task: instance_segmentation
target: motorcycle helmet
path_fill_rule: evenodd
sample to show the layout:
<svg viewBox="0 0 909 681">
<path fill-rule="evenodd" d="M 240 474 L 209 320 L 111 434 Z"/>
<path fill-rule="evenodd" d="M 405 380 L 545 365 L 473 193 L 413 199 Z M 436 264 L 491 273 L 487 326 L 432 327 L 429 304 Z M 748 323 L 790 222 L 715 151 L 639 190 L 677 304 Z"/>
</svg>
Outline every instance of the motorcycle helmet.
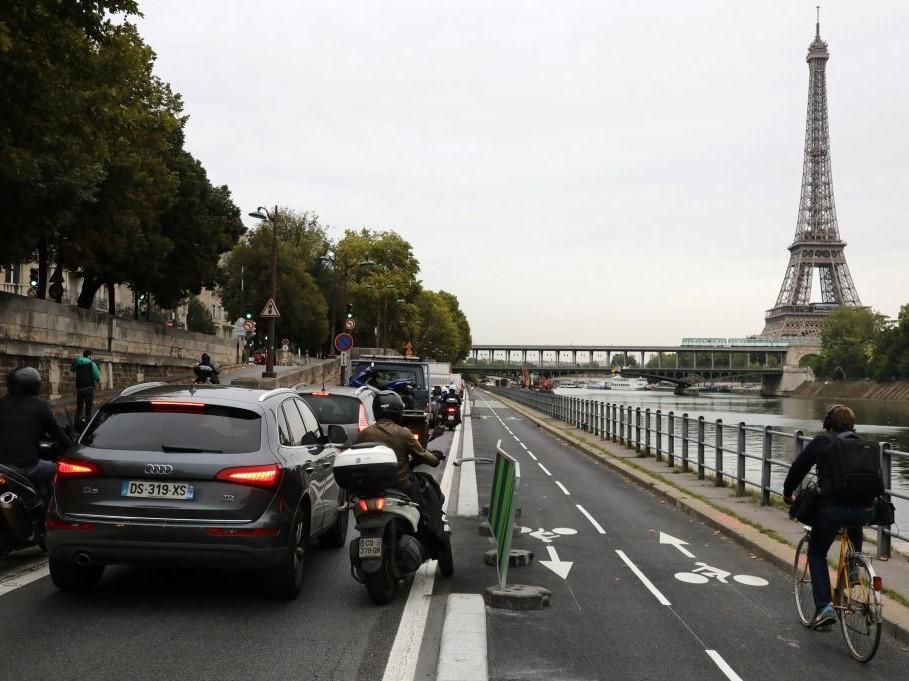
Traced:
<svg viewBox="0 0 909 681">
<path fill-rule="evenodd" d="M 19 396 L 38 395 L 40 392 L 42 381 L 40 373 L 34 367 L 19 367 L 10 371 L 7 377 L 7 388 L 10 395 Z"/>
<path fill-rule="evenodd" d="M 401 397 L 395 392 L 388 390 L 378 392 L 373 401 L 373 414 L 377 420 L 385 419 L 390 420 L 396 423 L 400 423 L 404 408 L 404 403 Z"/>
</svg>

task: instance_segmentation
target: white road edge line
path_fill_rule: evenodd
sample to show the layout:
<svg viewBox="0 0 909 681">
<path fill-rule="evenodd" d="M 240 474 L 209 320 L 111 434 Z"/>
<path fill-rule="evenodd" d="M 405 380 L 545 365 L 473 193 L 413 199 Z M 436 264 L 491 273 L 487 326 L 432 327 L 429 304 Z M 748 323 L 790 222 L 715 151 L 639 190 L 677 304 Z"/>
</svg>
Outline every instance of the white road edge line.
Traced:
<svg viewBox="0 0 909 681">
<path fill-rule="evenodd" d="M 543 464 L 538 462 L 538 465 L 546 475 L 551 477 L 552 475 L 551 473 Z"/>
<path fill-rule="evenodd" d="M 46 558 L 37 563 L 18 570 L 10 574 L 0 576 L 0 596 L 4 595 L 28 584 L 50 575 L 47 560 Z"/>
<path fill-rule="evenodd" d="M 488 681 L 486 612 L 483 597 L 478 594 L 450 594 L 447 599 L 436 676 L 436 681 Z"/>
<path fill-rule="evenodd" d="M 570 492 L 569 491 L 561 482 L 557 481 L 555 481 L 555 483 L 561 490 L 564 494 L 570 496 Z"/>
<path fill-rule="evenodd" d="M 627 556 L 622 550 L 615 550 L 619 556 L 645 586 L 657 599 L 662 605 L 669 606 L 671 605 L 670 601 L 665 597 L 641 571 Z"/>
<path fill-rule="evenodd" d="M 581 513 L 587 518 L 597 531 L 601 534 L 606 534 L 605 530 L 593 517 L 590 513 L 579 504 L 576 504 L 576 506 Z"/>
<path fill-rule="evenodd" d="M 733 670 L 717 651 L 713 650 L 706 650 L 706 652 L 730 681 L 742 681 L 741 677 Z"/>
<path fill-rule="evenodd" d="M 415 675 L 433 591 L 437 561 L 433 560 L 424 564 L 415 574 L 383 675 L 382 681 L 413 681 Z M 449 499 L 453 478 L 454 465 L 460 440 L 461 429 L 455 429 L 440 486 L 446 499 Z"/>
</svg>

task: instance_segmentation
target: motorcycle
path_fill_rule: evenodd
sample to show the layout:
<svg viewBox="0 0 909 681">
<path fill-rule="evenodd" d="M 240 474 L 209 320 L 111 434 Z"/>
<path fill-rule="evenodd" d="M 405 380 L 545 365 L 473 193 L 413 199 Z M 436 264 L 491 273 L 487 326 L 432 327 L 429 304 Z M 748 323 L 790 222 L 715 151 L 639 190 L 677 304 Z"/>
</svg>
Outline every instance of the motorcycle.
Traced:
<svg viewBox="0 0 909 681">
<path fill-rule="evenodd" d="M 460 405 L 456 398 L 447 398 L 443 404 L 441 411 L 441 423 L 450 430 L 453 430 L 461 422 Z"/>
<path fill-rule="evenodd" d="M 215 371 L 213 367 L 205 364 L 199 364 L 194 367 L 194 384 L 219 384 L 218 372 Z"/>
<path fill-rule="evenodd" d="M 4 556 L 14 551 L 38 545 L 44 551 L 45 521 L 47 502 L 45 496 L 27 477 L 12 467 L 0 464 L 0 556 Z M 42 459 L 54 459 L 55 448 L 52 443 L 42 442 L 40 446 Z"/>
<path fill-rule="evenodd" d="M 374 604 L 383 605 L 391 601 L 401 581 L 415 572 L 426 560 L 437 559 L 442 577 L 451 577 L 454 571 L 450 529 L 440 513 L 435 518 L 408 495 L 390 486 L 396 481 L 398 465 L 394 451 L 386 446 L 373 443 L 361 443 L 353 446 L 335 460 L 334 467 L 335 480 L 349 493 L 349 501 L 343 510 L 352 509 L 359 535 L 350 542 L 349 551 L 352 578 L 365 585 Z M 413 474 L 414 486 L 419 486 L 420 499 L 434 498 L 433 506 L 440 509 L 445 497 L 431 475 L 417 471 Z M 439 426 L 432 434 L 432 439 L 441 435 L 444 429 Z M 444 453 L 433 449 L 434 454 L 444 459 Z"/>
</svg>

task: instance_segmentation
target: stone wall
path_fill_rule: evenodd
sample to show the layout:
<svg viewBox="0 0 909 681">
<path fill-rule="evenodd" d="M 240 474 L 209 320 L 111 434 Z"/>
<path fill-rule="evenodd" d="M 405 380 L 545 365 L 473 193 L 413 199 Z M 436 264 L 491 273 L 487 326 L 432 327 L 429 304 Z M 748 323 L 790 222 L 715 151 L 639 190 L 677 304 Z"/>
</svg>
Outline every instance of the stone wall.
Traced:
<svg viewBox="0 0 909 681">
<path fill-rule="evenodd" d="M 861 399 L 899 401 L 909 402 L 909 381 L 874 382 L 869 380 L 853 381 L 836 381 L 819 380 L 811 382 L 807 382 L 798 387 L 792 394 L 793 396 L 838 399 Z"/>
<path fill-rule="evenodd" d="M 101 388 L 118 389 L 144 381 L 189 379 L 192 375 L 191 367 L 197 362 L 203 352 L 208 352 L 218 365 L 231 363 L 235 356 L 235 345 L 229 340 L 141 321 L 118 319 L 103 313 L 12 294 L 0 293 L 0 371 L 4 376 L 11 367 L 27 365 L 38 368 L 44 379 L 44 396 L 54 400 L 72 394 L 74 387 L 70 364 L 85 349 L 91 349 L 95 360 L 102 372 Z"/>
<path fill-rule="evenodd" d="M 232 380 L 232 385 L 262 389 L 291 388 L 300 383 L 315 387 L 340 385 L 340 359 L 334 358 L 330 359 L 311 359 L 310 364 L 281 374 L 274 378 L 263 378 L 259 376 L 236 378 Z"/>
</svg>

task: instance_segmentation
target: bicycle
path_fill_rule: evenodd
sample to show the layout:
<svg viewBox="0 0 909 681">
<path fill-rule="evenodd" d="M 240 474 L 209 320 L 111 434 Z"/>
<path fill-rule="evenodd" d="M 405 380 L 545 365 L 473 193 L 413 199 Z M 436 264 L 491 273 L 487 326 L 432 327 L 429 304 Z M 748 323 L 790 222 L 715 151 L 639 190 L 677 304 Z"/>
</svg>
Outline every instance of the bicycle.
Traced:
<svg viewBox="0 0 909 681">
<path fill-rule="evenodd" d="M 835 584 L 832 595 L 832 600 L 844 639 L 851 655 L 860 662 L 868 662 L 876 653 L 880 640 L 882 625 L 880 590 L 882 586 L 881 578 L 876 575 L 869 556 L 855 551 L 844 527 L 839 533 L 840 549 Z M 794 592 L 799 619 L 803 625 L 810 626 L 815 610 L 807 554 L 811 528 L 805 525 L 805 534 L 797 545 L 793 568 Z"/>
</svg>

